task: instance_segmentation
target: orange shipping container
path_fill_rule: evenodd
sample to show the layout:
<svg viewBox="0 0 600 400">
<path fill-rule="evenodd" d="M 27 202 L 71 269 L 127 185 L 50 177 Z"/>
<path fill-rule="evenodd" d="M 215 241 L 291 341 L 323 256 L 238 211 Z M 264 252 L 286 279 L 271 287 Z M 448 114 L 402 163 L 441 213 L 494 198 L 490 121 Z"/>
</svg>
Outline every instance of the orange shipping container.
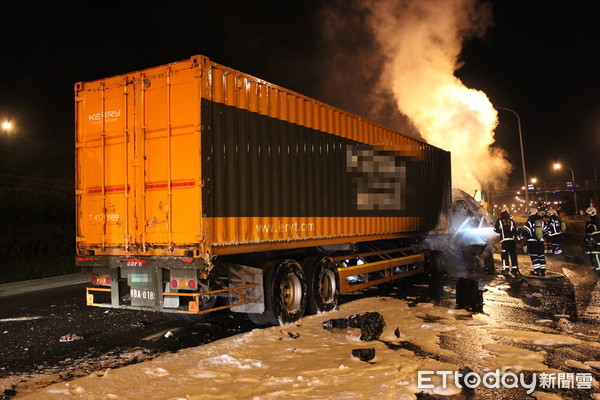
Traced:
<svg viewBox="0 0 600 400">
<path fill-rule="evenodd" d="M 351 114 L 248 75 L 212 62 L 204 56 L 194 56 L 188 60 L 96 81 L 76 84 L 77 247 L 79 255 L 193 256 L 209 261 L 213 255 L 232 254 L 419 235 L 447 223 L 439 218 L 449 206 L 450 182 L 449 153 Z"/>
</svg>

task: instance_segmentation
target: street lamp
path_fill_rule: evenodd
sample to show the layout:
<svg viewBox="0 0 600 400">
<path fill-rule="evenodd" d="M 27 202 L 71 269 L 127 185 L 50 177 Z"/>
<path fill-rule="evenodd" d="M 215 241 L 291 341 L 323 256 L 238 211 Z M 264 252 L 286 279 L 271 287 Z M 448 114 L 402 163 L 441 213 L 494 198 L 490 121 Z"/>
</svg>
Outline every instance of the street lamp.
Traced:
<svg viewBox="0 0 600 400">
<path fill-rule="evenodd" d="M 6 132 L 10 132 L 11 131 L 13 126 L 11 121 L 5 120 L 2 123 L 2 131 Z"/>
<path fill-rule="evenodd" d="M 510 109 L 502 107 L 495 107 L 495 109 L 508 111 L 512 113 L 517 117 L 518 125 L 519 136 L 521 155 L 522 160 L 523 178 L 525 193 L 526 204 L 530 203 L 529 202 L 529 198 L 527 178 L 525 162 L 523 143 L 522 136 L 521 124 L 519 115 L 514 111 Z"/>
<path fill-rule="evenodd" d="M 565 165 L 565 167 L 569 169 L 571 171 L 572 177 L 573 188 L 574 200 L 575 210 L 575 214 L 578 215 L 577 197 L 576 195 L 575 184 L 575 180 L 574 173 L 573 169 Z M 555 162 L 554 167 L 555 170 L 560 170 L 562 166 L 559 162 Z"/>
<path fill-rule="evenodd" d="M 546 204 L 548 202 L 547 189 L 547 184 L 543 181 L 539 181 L 544 187 L 544 191 Z M 534 186 L 535 185 L 538 183 L 538 179 L 534 177 L 532 179 L 531 177 L 531 182 Z"/>
</svg>

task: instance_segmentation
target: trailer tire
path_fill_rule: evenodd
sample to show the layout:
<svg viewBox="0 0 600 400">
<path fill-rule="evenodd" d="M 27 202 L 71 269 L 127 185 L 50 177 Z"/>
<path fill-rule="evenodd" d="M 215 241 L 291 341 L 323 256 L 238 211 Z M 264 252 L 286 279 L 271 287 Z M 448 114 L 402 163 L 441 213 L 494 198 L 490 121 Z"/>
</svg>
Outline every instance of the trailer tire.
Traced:
<svg viewBox="0 0 600 400">
<path fill-rule="evenodd" d="M 340 296 L 339 287 L 340 289 L 339 275 L 337 269 L 337 264 L 331 257 L 312 257 L 304 260 L 302 263 L 306 276 L 307 286 L 307 313 L 312 314 L 334 310 L 338 307 Z"/>
<path fill-rule="evenodd" d="M 306 308 L 307 298 L 307 288 L 305 276 L 301 267 L 295 260 L 285 260 L 278 263 L 270 264 L 264 267 L 263 277 L 264 281 L 264 293 L 265 311 L 260 314 L 248 314 L 249 318 L 255 323 L 261 325 L 281 325 L 294 322 L 301 318 L 304 314 Z"/>
</svg>

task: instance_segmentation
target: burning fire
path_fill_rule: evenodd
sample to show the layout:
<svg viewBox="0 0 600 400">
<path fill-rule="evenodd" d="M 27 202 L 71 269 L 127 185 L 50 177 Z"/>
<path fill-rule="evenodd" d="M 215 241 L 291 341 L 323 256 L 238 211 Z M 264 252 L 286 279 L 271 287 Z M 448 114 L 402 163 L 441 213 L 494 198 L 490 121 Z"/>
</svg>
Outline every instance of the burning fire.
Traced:
<svg viewBox="0 0 600 400">
<path fill-rule="evenodd" d="M 497 125 L 497 113 L 484 92 L 467 88 L 453 73 L 460 67 L 459 57 L 463 41 L 470 37 L 483 34 L 490 24 L 491 19 L 488 5 L 478 3 L 474 0 L 374 0 L 364 3 L 371 12 L 370 25 L 386 56 L 387 61 L 380 84 L 392 90 L 398 109 L 410 119 L 425 140 L 452 153 L 452 168 L 453 186 L 472 194 L 485 183 L 501 183 L 505 181 L 511 167 L 501 150 L 490 146 L 494 143 L 494 130 Z"/>
</svg>

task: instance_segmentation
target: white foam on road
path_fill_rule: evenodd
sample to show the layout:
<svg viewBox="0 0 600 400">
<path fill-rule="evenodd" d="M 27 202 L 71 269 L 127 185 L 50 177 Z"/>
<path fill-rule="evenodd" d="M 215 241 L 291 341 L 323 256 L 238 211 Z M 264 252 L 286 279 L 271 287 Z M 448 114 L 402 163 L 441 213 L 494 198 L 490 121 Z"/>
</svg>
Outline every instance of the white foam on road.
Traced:
<svg viewBox="0 0 600 400">
<path fill-rule="evenodd" d="M 452 310 L 427 303 L 418 304 L 413 307 L 403 300 L 387 298 L 366 298 L 343 304 L 338 311 L 305 317 L 299 323 L 256 330 L 201 346 L 163 355 L 149 361 L 76 379 L 18 395 L 18 399 L 162 399 L 214 400 L 223 399 L 398 399 L 416 399 L 419 371 L 456 371 L 465 365 L 483 371 L 501 368 L 505 370 L 556 371 L 547 366 L 545 348 L 557 345 L 575 345 L 589 342 L 564 335 L 505 329 L 482 324 L 476 315 L 472 321 L 465 310 Z M 361 342 L 359 329 L 343 329 L 323 330 L 323 321 L 369 311 L 378 311 L 385 317 L 386 327 L 380 341 Z M 466 343 L 455 352 L 441 347 L 441 336 L 459 338 L 461 334 L 477 338 L 478 343 Z M 432 380 L 436 387 L 427 391 L 442 395 L 452 395 L 461 392 L 452 382 L 443 389 L 440 376 L 434 375 Z M 363 362 L 351 356 L 352 349 L 373 347 L 377 356 L 370 362 Z M 535 349 L 524 349 L 516 347 L 520 342 Z M 423 317 L 435 318 L 435 322 L 424 323 Z M 289 331 L 300 335 L 295 339 L 289 336 Z M 397 327 L 400 332 L 400 340 L 394 333 Z M 437 360 L 458 360 L 452 363 Z M 507 339 L 516 345 L 507 345 Z"/>
</svg>

